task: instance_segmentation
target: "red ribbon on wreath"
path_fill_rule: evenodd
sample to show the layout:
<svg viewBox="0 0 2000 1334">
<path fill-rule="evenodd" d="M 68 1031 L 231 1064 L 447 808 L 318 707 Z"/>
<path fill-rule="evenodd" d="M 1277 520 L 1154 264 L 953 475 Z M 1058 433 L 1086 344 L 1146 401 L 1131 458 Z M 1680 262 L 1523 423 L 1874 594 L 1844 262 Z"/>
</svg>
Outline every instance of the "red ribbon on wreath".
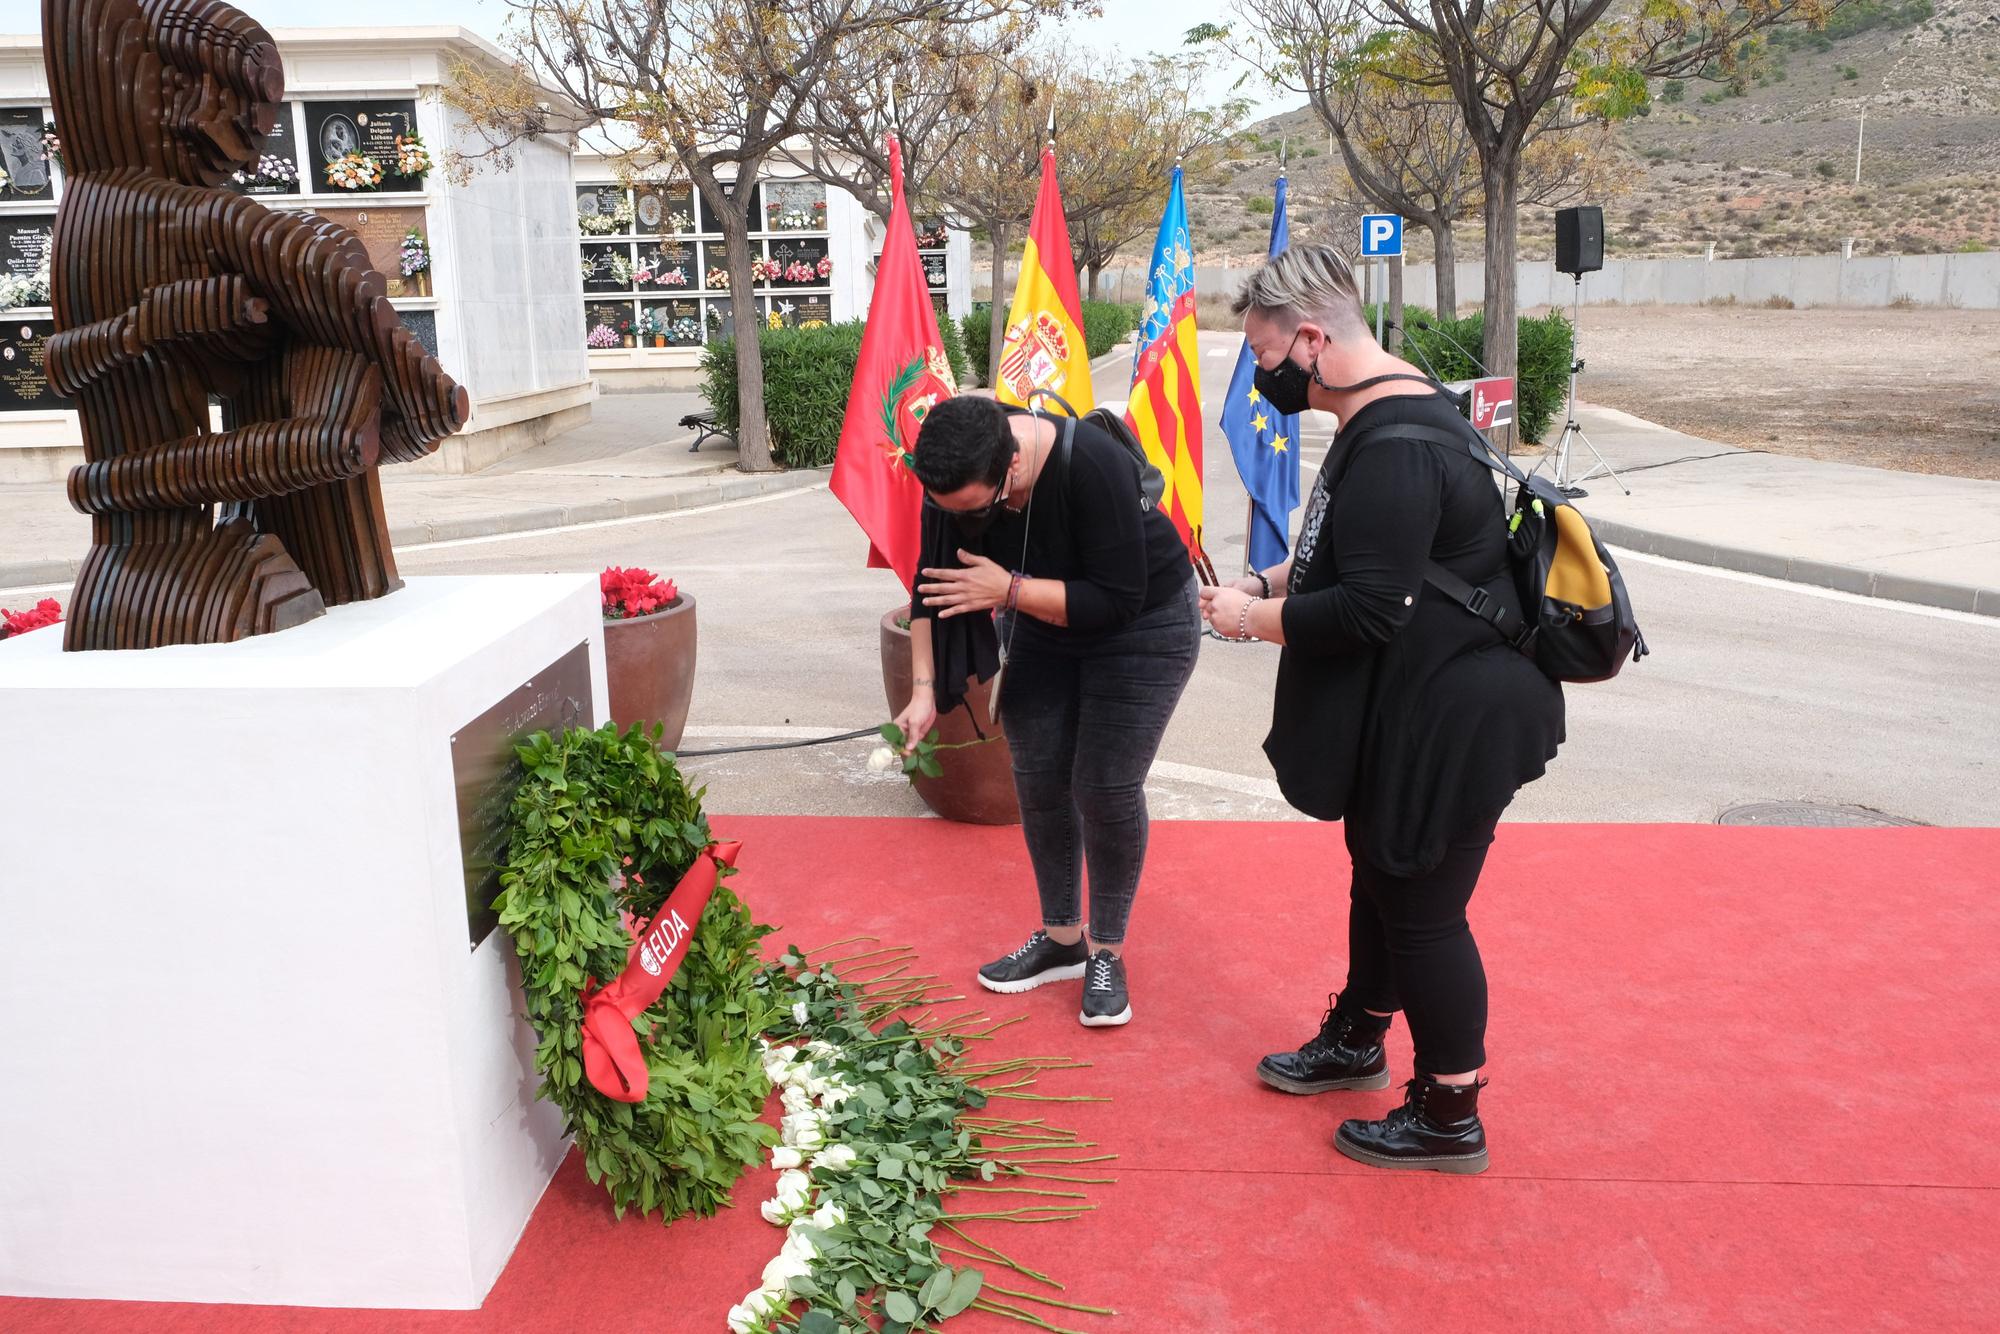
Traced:
<svg viewBox="0 0 2000 1334">
<path fill-rule="evenodd" d="M 698 857 L 650 920 L 637 926 L 627 965 L 616 981 L 601 987 L 591 978 L 582 992 L 584 1012 L 581 1030 L 584 1069 L 591 1084 L 608 1098 L 627 1103 L 642 1102 L 648 1089 L 648 1067 L 632 1022 L 659 998 L 686 957 L 695 928 L 722 877 L 721 866 L 733 866 L 742 844 L 734 841 L 713 844 Z"/>
</svg>

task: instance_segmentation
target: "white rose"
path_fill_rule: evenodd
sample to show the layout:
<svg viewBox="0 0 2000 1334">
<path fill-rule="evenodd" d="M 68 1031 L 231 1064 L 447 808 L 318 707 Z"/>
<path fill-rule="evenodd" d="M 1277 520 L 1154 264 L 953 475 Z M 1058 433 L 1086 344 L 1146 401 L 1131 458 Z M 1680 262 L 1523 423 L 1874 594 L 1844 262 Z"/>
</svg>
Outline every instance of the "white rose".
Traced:
<svg viewBox="0 0 2000 1334">
<path fill-rule="evenodd" d="M 837 1056 L 841 1050 L 836 1045 L 826 1041 L 815 1039 L 807 1044 L 806 1051 L 816 1060 Z"/>
<path fill-rule="evenodd" d="M 883 745 L 872 751 L 868 757 L 867 767 L 870 772 L 882 773 L 901 768 L 902 760 L 893 748 Z"/>
<path fill-rule="evenodd" d="M 776 1147 L 771 1152 L 771 1166 L 782 1171 L 802 1167 L 804 1162 L 803 1155 L 795 1149 L 788 1147 Z"/>
<path fill-rule="evenodd" d="M 760 1321 L 760 1316 L 748 1307 L 740 1304 L 731 1307 L 726 1314 L 726 1323 L 732 1334 L 748 1334 Z"/>
<path fill-rule="evenodd" d="M 814 1227 L 824 1231 L 830 1230 L 844 1222 L 846 1216 L 842 1207 L 836 1203 L 829 1201 L 821 1206 L 812 1216 L 811 1222 Z"/>
<path fill-rule="evenodd" d="M 763 1280 L 768 1289 L 781 1294 L 791 1278 L 806 1275 L 810 1270 L 810 1263 L 795 1256 L 781 1253 L 769 1262 L 763 1272 Z M 789 1297 L 785 1296 L 782 1300 L 789 1305 Z"/>
<path fill-rule="evenodd" d="M 795 1212 L 779 1199 L 763 1201 L 760 1207 L 760 1215 L 768 1222 L 776 1226 L 786 1226 Z"/>
<path fill-rule="evenodd" d="M 811 1182 L 809 1175 L 805 1171 L 797 1169 L 790 1169 L 781 1173 L 776 1184 L 776 1197 L 782 1201 L 802 1203 L 810 1198 Z"/>
<path fill-rule="evenodd" d="M 788 1115 L 800 1115 L 813 1109 L 812 1093 L 807 1088 L 796 1085 L 787 1085 L 781 1093 L 781 1102 Z"/>
<path fill-rule="evenodd" d="M 856 1161 L 857 1155 L 855 1150 L 848 1145 L 836 1143 L 826 1148 L 813 1157 L 812 1165 L 815 1170 L 824 1170 L 838 1172 L 847 1170 Z"/>
<path fill-rule="evenodd" d="M 821 1148 L 825 1142 L 824 1134 L 819 1124 L 815 1122 L 802 1122 L 796 1126 L 790 1134 L 785 1136 L 786 1142 L 805 1153 L 810 1154 Z"/>
<path fill-rule="evenodd" d="M 801 1221 L 795 1221 L 790 1226 L 781 1254 L 790 1254 L 796 1258 L 809 1262 L 819 1254 L 812 1235 Z"/>
<path fill-rule="evenodd" d="M 760 1321 L 782 1312 L 792 1303 L 791 1295 L 785 1291 L 783 1281 L 773 1284 L 767 1278 L 761 1287 L 746 1297 L 745 1304 Z"/>
<path fill-rule="evenodd" d="M 792 1014 L 795 1022 L 802 1026 L 808 1022 L 809 1012 L 806 1002 L 801 1001 L 793 1003 Z"/>
<path fill-rule="evenodd" d="M 829 1110 L 839 1107 L 852 1096 L 854 1091 L 851 1085 L 836 1082 L 827 1084 L 822 1092 L 818 1095 L 823 1106 Z"/>
</svg>

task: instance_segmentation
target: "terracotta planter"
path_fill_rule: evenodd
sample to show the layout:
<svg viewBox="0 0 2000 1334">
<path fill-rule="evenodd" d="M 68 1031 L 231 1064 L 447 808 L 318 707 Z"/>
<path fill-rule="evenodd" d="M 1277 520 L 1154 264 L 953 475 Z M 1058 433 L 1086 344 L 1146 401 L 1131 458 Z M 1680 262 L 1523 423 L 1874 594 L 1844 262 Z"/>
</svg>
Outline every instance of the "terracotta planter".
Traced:
<svg viewBox="0 0 2000 1334">
<path fill-rule="evenodd" d="M 693 688 L 697 654 L 696 600 L 684 591 L 667 608 L 646 616 L 604 621 L 605 656 L 611 719 L 624 729 L 641 722 L 662 725 L 661 747 L 677 750 L 683 738 Z"/>
<path fill-rule="evenodd" d="M 1013 780 L 1009 750 L 1003 734 L 995 741 L 958 750 L 940 752 L 937 758 L 944 772 L 937 778 L 919 776 L 914 782 L 919 794 L 929 808 L 943 818 L 976 824 L 1001 825 L 1021 822 Z M 880 650 L 885 694 L 892 717 L 907 705 L 911 688 L 910 633 L 896 623 L 907 610 L 899 606 L 884 615 L 880 623 Z M 938 721 L 940 744 L 973 741 L 978 736 L 965 709 L 956 709 Z M 988 713 L 989 684 L 979 683 L 969 693 L 966 700 L 982 731 L 990 737 L 998 731 Z"/>
</svg>

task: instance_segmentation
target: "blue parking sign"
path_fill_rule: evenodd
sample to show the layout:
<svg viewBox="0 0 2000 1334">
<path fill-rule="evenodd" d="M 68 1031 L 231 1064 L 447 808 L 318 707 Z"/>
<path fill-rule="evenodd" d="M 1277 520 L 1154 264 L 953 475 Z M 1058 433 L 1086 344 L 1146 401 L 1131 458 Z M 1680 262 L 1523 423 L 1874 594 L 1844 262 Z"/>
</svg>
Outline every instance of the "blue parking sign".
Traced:
<svg viewBox="0 0 2000 1334">
<path fill-rule="evenodd" d="M 1362 240 L 1361 251 L 1362 257 L 1373 258 L 1400 257 L 1403 252 L 1402 230 L 1403 221 L 1399 215 L 1364 215 L 1361 220 Z"/>
</svg>

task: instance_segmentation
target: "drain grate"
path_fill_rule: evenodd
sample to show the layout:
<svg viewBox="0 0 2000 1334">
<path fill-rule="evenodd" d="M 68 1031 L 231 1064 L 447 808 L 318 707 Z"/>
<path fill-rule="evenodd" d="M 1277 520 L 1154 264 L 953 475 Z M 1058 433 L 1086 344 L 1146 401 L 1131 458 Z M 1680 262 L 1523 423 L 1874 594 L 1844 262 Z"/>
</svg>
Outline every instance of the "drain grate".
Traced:
<svg viewBox="0 0 2000 1334">
<path fill-rule="evenodd" d="M 1924 822 L 1896 816 L 1859 806 L 1799 801 L 1770 801 L 1740 804 L 1724 810 L 1715 821 L 1721 825 L 1811 827 L 1899 827 L 1922 826 Z"/>
</svg>

